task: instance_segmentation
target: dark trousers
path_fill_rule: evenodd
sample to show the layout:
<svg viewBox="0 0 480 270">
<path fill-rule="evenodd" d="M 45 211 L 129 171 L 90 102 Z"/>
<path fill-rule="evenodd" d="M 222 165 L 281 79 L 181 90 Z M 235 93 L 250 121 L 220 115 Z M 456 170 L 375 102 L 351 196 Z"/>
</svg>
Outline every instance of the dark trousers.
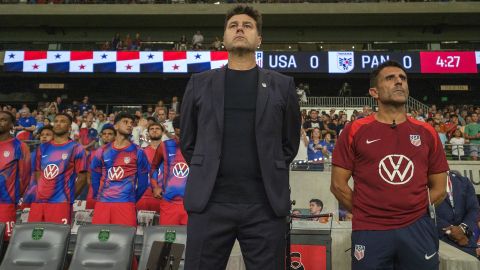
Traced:
<svg viewBox="0 0 480 270">
<path fill-rule="evenodd" d="M 225 270 L 235 239 L 239 241 L 244 261 L 248 270 L 285 270 L 285 250 L 286 244 L 285 235 L 287 226 L 285 217 L 277 217 L 268 204 L 243 204 L 221 203 L 209 203 L 203 213 L 189 213 L 188 219 L 185 270 Z"/>
</svg>

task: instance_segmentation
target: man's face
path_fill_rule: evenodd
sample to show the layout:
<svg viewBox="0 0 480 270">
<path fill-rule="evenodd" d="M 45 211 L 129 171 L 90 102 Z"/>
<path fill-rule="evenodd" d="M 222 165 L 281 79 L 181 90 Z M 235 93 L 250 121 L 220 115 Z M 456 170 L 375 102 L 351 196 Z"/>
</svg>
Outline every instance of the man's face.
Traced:
<svg viewBox="0 0 480 270">
<path fill-rule="evenodd" d="M 71 127 L 71 123 L 69 119 L 66 116 L 62 115 L 57 115 L 54 120 L 53 127 L 53 133 L 57 136 L 62 136 L 70 132 Z"/>
<path fill-rule="evenodd" d="M 311 114 L 311 118 L 312 120 L 316 120 L 318 117 L 318 112 L 316 111 L 312 111 Z"/>
<path fill-rule="evenodd" d="M 162 136 L 163 133 L 161 127 L 157 125 L 154 125 L 149 127 L 148 132 L 149 138 L 152 140 L 160 140 Z"/>
<path fill-rule="evenodd" d="M 408 98 L 409 92 L 408 86 L 407 77 L 405 73 L 402 69 L 395 67 L 386 67 L 380 71 L 377 77 L 377 85 L 369 90 L 371 96 L 377 99 L 380 103 L 392 105 L 396 106 L 405 104 Z"/>
<path fill-rule="evenodd" d="M 0 113 L 0 134 L 4 134 L 9 132 L 13 129 L 13 125 L 12 121 L 10 117 L 7 113 Z"/>
<path fill-rule="evenodd" d="M 93 123 L 93 120 L 92 119 L 88 119 L 87 117 L 86 122 L 87 128 L 91 128 Z"/>
<path fill-rule="evenodd" d="M 48 129 L 44 129 L 40 134 L 40 141 L 41 143 L 45 143 L 51 141 L 53 139 L 53 135 L 54 135 L 52 130 Z"/>
<path fill-rule="evenodd" d="M 473 123 L 477 123 L 478 121 L 478 115 L 476 114 L 472 114 L 471 117 Z"/>
<path fill-rule="evenodd" d="M 105 118 L 104 114 L 99 114 L 98 116 L 98 120 L 101 122 L 102 122 L 106 119 Z"/>
<path fill-rule="evenodd" d="M 256 48 L 260 46 L 262 39 L 257 30 L 256 23 L 254 19 L 245 14 L 238 14 L 240 15 L 235 15 L 230 18 L 227 23 L 226 26 L 223 39 L 224 45 L 227 51 L 246 52 L 252 52 L 256 50 Z"/>
<path fill-rule="evenodd" d="M 159 121 L 163 121 L 162 122 L 166 120 L 166 114 L 164 110 L 159 110 L 158 113 L 158 117 Z"/>
<path fill-rule="evenodd" d="M 125 136 L 128 136 L 132 134 L 133 127 L 133 123 L 132 119 L 128 118 L 123 118 L 115 124 L 115 130 L 118 131 L 116 132 Z"/>
<path fill-rule="evenodd" d="M 101 139 L 104 144 L 107 144 L 113 142 L 115 138 L 115 134 L 113 130 L 109 129 L 106 129 L 102 131 L 101 135 Z"/>
<path fill-rule="evenodd" d="M 310 202 L 309 206 L 310 210 L 310 214 L 314 215 L 316 214 L 320 214 L 322 210 L 322 207 L 321 207 L 314 202 Z"/>
<path fill-rule="evenodd" d="M 169 120 L 173 120 L 175 118 L 176 114 L 176 112 L 174 111 L 169 111 L 169 112 L 168 116 Z"/>
</svg>

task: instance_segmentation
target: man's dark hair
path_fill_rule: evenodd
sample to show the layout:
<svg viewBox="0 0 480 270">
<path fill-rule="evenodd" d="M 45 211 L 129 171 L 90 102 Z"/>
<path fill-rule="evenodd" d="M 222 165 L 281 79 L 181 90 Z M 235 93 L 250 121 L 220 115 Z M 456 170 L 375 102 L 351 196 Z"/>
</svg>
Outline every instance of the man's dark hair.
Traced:
<svg viewBox="0 0 480 270">
<path fill-rule="evenodd" d="M 323 202 L 319 199 L 312 199 L 311 198 L 310 203 L 315 203 L 316 205 L 321 207 L 322 209 L 323 207 Z"/>
<path fill-rule="evenodd" d="M 45 126 L 41 127 L 38 131 L 37 134 L 41 134 L 44 130 L 49 130 L 53 132 L 53 130 L 52 126 Z"/>
<path fill-rule="evenodd" d="M 71 122 L 69 123 L 73 123 L 73 119 L 69 114 L 65 113 L 59 113 L 55 115 L 55 118 L 59 116 L 64 116 Z"/>
<path fill-rule="evenodd" d="M 157 121 L 155 117 L 151 116 L 150 116 L 146 118 L 148 122 L 149 121 L 152 121 L 156 123 Z"/>
<path fill-rule="evenodd" d="M 370 87 L 373 88 L 377 86 L 378 80 L 378 76 L 381 71 L 385 68 L 390 67 L 395 67 L 399 68 L 405 72 L 405 74 L 407 73 L 405 69 L 399 63 L 395 61 L 389 60 L 379 65 L 376 69 L 371 72 L 370 77 Z"/>
<path fill-rule="evenodd" d="M 116 131 L 113 126 L 112 124 L 108 123 L 106 124 L 104 124 L 102 128 L 100 133 L 103 133 L 103 131 L 108 129 L 113 131 L 114 135 L 116 135 Z"/>
<path fill-rule="evenodd" d="M 233 8 L 227 12 L 225 19 L 224 29 L 226 29 L 228 20 L 236 15 L 244 14 L 252 18 L 256 23 L 256 28 L 259 35 L 263 34 L 262 33 L 262 16 L 257 10 L 250 6 L 246 5 L 238 5 Z"/>
<path fill-rule="evenodd" d="M 133 123 L 135 121 L 135 117 L 134 119 L 133 115 L 123 112 L 120 113 L 116 116 L 114 120 L 114 124 L 118 123 L 120 121 L 125 118 L 131 119 Z"/>
<path fill-rule="evenodd" d="M 162 131 L 163 133 L 165 130 L 166 129 L 162 126 L 164 125 L 162 125 L 157 122 L 154 122 L 148 126 L 147 131 L 149 131 L 151 127 L 156 126 L 160 127 L 160 128 Z"/>
<path fill-rule="evenodd" d="M 177 116 L 172 120 L 172 125 L 174 129 L 180 129 L 180 118 L 181 117 Z"/>
<path fill-rule="evenodd" d="M 16 121 L 16 118 L 14 114 L 9 111 L 2 110 L 1 112 L 0 110 L 0 113 L 3 113 L 9 116 L 11 123 L 14 125 Z"/>
</svg>

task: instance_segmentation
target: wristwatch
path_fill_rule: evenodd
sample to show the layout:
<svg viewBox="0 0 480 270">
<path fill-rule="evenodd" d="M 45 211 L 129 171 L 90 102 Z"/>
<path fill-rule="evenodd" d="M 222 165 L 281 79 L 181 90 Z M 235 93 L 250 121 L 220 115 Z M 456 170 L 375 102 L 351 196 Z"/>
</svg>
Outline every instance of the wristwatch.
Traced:
<svg viewBox="0 0 480 270">
<path fill-rule="evenodd" d="M 468 225 L 464 223 L 462 223 L 458 225 L 460 227 L 467 238 L 470 238 L 472 235 L 473 234 Z"/>
</svg>

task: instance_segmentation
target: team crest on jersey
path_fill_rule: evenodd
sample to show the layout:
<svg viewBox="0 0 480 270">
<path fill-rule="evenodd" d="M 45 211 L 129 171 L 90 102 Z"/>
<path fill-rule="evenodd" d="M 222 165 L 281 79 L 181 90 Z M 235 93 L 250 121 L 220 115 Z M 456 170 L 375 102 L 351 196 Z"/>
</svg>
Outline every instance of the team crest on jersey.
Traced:
<svg viewBox="0 0 480 270">
<path fill-rule="evenodd" d="M 10 151 L 4 151 L 3 156 L 6 158 L 10 156 Z"/>
<path fill-rule="evenodd" d="M 127 164 L 129 164 L 131 160 L 130 157 L 125 157 L 124 159 L 124 163 Z"/>
<path fill-rule="evenodd" d="M 189 167 L 186 163 L 180 162 L 178 163 L 176 163 L 173 169 L 173 173 L 175 177 L 180 178 L 186 178 L 189 174 Z"/>
<path fill-rule="evenodd" d="M 45 168 L 43 172 L 44 173 L 44 177 L 48 180 L 52 180 L 53 179 L 57 176 L 58 176 L 59 172 L 59 167 L 55 164 L 48 164 Z"/>
<path fill-rule="evenodd" d="M 68 154 L 67 153 L 63 153 L 62 156 L 62 160 L 66 160 L 68 158 Z"/>
<path fill-rule="evenodd" d="M 365 252 L 365 246 L 363 245 L 355 245 L 354 255 L 357 260 L 359 261 L 364 258 Z"/>
<path fill-rule="evenodd" d="M 421 140 L 420 135 L 410 135 L 410 141 L 412 144 L 413 145 L 417 147 L 421 145 Z"/>
</svg>

